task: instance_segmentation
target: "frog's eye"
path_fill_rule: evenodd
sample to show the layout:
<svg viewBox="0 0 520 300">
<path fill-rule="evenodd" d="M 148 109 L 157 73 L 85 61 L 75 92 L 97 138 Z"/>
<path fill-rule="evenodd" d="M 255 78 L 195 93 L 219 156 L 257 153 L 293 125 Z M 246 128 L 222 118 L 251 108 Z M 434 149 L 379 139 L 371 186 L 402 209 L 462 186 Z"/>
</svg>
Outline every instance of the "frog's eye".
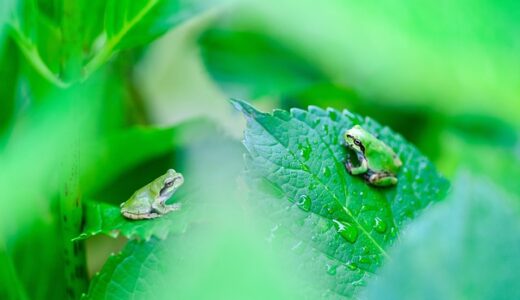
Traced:
<svg viewBox="0 0 520 300">
<path fill-rule="evenodd" d="M 174 180 L 166 182 L 165 183 L 166 188 L 167 187 L 171 187 L 173 185 L 174 181 Z"/>
<path fill-rule="evenodd" d="M 360 149 L 363 153 L 365 152 L 365 148 L 364 146 L 359 140 L 355 139 L 354 140 L 354 144 L 360 148 Z"/>
</svg>

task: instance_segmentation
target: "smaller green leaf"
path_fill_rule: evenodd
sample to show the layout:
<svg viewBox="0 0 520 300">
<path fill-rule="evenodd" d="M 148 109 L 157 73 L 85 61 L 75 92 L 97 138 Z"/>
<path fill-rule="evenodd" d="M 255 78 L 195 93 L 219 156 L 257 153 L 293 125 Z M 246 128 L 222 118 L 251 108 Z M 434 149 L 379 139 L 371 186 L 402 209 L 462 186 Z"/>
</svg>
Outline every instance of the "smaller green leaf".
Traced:
<svg viewBox="0 0 520 300">
<path fill-rule="evenodd" d="M 146 220 L 130 220 L 125 218 L 121 215 L 119 207 L 109 204 L 99 202 L 89 201 L 85 203 L 85 212 L 86 218 L 84 231 L 79 236 L 73 239 L 73 241 L 85 239 L 99 234 L 103 234 L 115 238 L 121 235 L 129 239 L 138 239 L 148 241 L 153 236 L 164 240 L 170 232 L 180 232 L 184 231 L 186 226 L 185 217 L 187 208 L 183 207 L 181 210 L 173 212 L 158 218 Z"/>
<path fill-rule="evenodd" d="M 83 186 L 88 191 L 87 198 L 91 201 L 85 201 L 85 225 L 81 235 L 74 239 L 84 239 L 97 234 L 103 234 L 114 237 L 120 234 L 128 238 L 148 240 L 153 236 L 162 239 L 170 232 L 182 232 L 188 222 L 188 215 L 191 215 L 191 209 L 199 207 L 197 199 L 202 198 L 196 177 L 207 174 L 207 170 L 203 168 L 199 171 L 195 171 L 187 166 L 182 167 L 182 163 L 176 164 L 172 167 L 183 173 L 186 179 L 185 183 L 167 203 L 179 202 L 183 204 L 181 210 L 173 212 L 159 218 L 148 220 L 129 220 L 121 216 L 119 204 L 128 199 L 131 193 L 158 176 L 156 172 L 138 182 L 132 182 L 134 176 L 123 173 L 143 164 L 149 172 L 153 167 L 145 163 L 150 160 L 168 154 L 172 154 L 182 146 L 186 146 L 194 144 L 203 145 L 203 149 L 207 149 L 208 142 L 207 137 L 217 135 L 214 124 L 203 120 L 192 120 L 174 127 L 166 128 L 139 127 L 121 131 L 103 141 L 90 153 L 86 160 L 93 162 L 86 165 L 91 167 L 83 180 Z M 120 193 L 112 194 L 105 189 L 122 188 Z M 158 172 L 164 172 L 167 167 L 161 165 Z M 120 175 L 126 180 L 117 182 Z M 192 148 L 191 153 L 198 151 Z"/>
</svg>

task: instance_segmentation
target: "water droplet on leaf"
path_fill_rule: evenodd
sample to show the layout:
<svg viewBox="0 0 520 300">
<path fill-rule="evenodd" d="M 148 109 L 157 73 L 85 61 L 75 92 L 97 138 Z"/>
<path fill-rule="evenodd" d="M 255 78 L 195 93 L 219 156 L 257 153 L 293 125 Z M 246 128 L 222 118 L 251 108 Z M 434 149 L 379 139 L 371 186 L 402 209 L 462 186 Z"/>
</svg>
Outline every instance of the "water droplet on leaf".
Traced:
<svg viewBox="0 0 520 300">
<path fill-rule="evenodd" d="M 397 235 L 396 228 L 394 227 L 393 226 L 390 230 L 390 234 L 392 237 L 396 237 Z"/>
<path fill-rule="evenodd" d="M 344 239 L 350 243 L 352 243 L 356 242 L 358 235 L 358 230 L 351 224 L 344 222 L 336 220 L 333 220 L 336 226 L 337 231 Z"/>
<path fill-rule="evenodd" d="M 301 195 L 303 196 L 300 196 L 299 200 L 297 203 L 298 207 L 303 210 L 307 212 L 309 211 L 312 203 L 310 197 L 306 195 Z"/>
<path fill-rule="evenodd" d="M 337 265 L 327 265 L 327 273 L 330 275 L 335 275 L 336 273 Z"/>
<path fill-rule="evenodd" d="M 300 155 L 306 160 L 310 159 L 311 149 L 309 146 L 298 146 L 298 147 L 300 151 Z"/>
<path fill-rule="evenodd" d="M 347 263 L 346 265 L 348 269 L 353 271 L 358 269 L 357 265 L 354 263 Z"/>
<path fill-rule="evenodd" d="M 360 263 L 364 264 L 368 264 L 372 261 L 371 260 L 369 257 L 365 256 L 364 256 L 360 258 L 359 261 Z"/>
<path fill-rule="evenodd" d="M 330 169 L 329 168 L 325 166 L 322 170 L 322 172 L 325 177 L 329 177 L 331 173 Z"/>
<path fill-rule="evenodd" d="M 387 228 L 387 224 L 381 218 L 377 217 L 374 220 L 374 228 L 377 232 L 382 233 L 384 233 L 385 232 Z"/>
</svg>

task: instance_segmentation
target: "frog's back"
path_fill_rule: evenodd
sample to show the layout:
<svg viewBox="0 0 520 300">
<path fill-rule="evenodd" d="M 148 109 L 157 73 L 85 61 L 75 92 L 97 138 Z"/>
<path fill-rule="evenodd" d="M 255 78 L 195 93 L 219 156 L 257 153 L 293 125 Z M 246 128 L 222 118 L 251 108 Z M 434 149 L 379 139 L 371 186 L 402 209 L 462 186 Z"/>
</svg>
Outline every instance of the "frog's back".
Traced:
<svg viewBox="0 0 520 300">
<path fill-rule="evenodd" d="M 127 201 L 122 203 L 121 207 L 127 210 L 140 210 L 149 206 L 153 200 L 153 195 L 151 195 L 150 191 L 146 186 L 134 192 L 131 197 Z"/>
<path fill-rule="evenodd" d="M 149 186 L 148 185 L 146 186 L 141 188 L 134 193 L 133 197 L 134 197 L 137 199 L 141 199 L 140 203 L 141 202 L 145 202 L 150 204 L 153 202 L 154 196 L 151 191 Z M 148 201 L 142 201 L 146 199 Z"/>
<path fill-rule="evenodd" d="M 385 144 L 381 142 L 374 143 L 366 150 L 370 152 L 365 154 L 373 158 L 368 161 L 368 166 L 370 170 L 377 172 L 385 171 L 389 171 L 393 173 L 397 172 L 400 165 L 400 161 L 395 153 L 390 147 Z M 393 155 L 385 155 L 385 153 L 390 153 Z M 397 157 L 397 163 L 395 162 Z"/>
</svg>

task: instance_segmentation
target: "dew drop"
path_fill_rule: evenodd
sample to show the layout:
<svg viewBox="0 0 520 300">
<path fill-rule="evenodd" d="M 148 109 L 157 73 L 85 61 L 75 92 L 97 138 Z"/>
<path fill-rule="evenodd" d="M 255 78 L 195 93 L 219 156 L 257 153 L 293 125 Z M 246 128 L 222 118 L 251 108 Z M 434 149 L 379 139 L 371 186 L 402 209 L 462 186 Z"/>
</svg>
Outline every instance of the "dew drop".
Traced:
<svg viewBox="0 0 520 300">
<path fill-rule="evenodd" d="M 336 273 L 337 265 L 327 265 L 327 274 L 331 275 L 335 275 Z"/>
<path fill-rule="evenodd" d="M 358 269 L 358 267 L 355 263 L 351 262 L 352 263 L 347 263 L 346 265 L 349 270 L 354 271 Z"/>
<path fill-rule="evenodd" d="M 360 263 L 364 264 L 368 264 L 372 261 L 371 260 L 369 257 L 365 256 L 364 256 L 360 258 L 359 261 Z"/>
<path fill-rule="evenodd" d="M 310 197 L 306 195 L 301 195 L 303 196 L 300 196 L 298 203 L 297 201 L 297 206 L 304 211 L 308 212 L 310 209 L 311 205 L 311 201 Z"/>
<path fill-rule="evenodd" d="M 390 229 L 390 234 L 392 237 L 396 237 L 397 236 L 396 229 L 397 228 L 393 227 Z"/>
<path fill-rule="evenodd" d="M 384 233 L 385 232 L 387 228 L 387 224 L 381 218 L 377 217 L 374 220 L 374 228 L 377 232 L 382 233 Z"/>
<path fill-rule="evenodd" d="M 300 154 L 305 160 L 308 160 L 310 157 L 311 152 L 311 148 L 308 146 L 299 146 Z"/>
<path fill-rule="evenodd" d="M 356 242 L 358 235 L 358 230 L 351 224 L 344 222 L 339 221 L 334 219 L 333 222 L 335 223 L 337 231 L 344 239 L 350 243 L 352 243 Z"/>
<path fill-rule="evenodd" d="M 325 166 L 324 168 L 323 166 L 322 172 L 325 177 L 329 177 L 331 174 L 331 172 L 329 168 Z"/>
</svg>

